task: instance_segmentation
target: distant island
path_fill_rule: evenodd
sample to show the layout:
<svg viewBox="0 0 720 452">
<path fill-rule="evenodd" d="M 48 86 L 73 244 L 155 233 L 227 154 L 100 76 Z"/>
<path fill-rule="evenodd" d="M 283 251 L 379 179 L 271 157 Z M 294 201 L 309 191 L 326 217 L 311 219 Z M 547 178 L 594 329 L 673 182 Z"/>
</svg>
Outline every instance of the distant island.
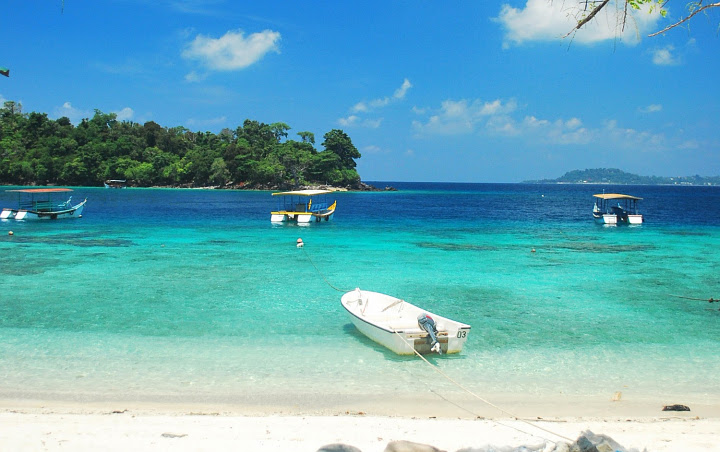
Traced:
<svg viewBox="0 0 720 452">
<path fill-rule="evenodd" d="M 713 186 L 720 185 L 720 176 L 703 177 L 698 175 L 692 176 L 665 177 L 663 176 L 643 176 L 625 172 L 619 169 L 611 168 L 599 168 L 595 169 L 573 170 L 556 179 L 528 180 L 523 183 L 548 184 L 605 184 L 628 185 L 696 185 Z"/>
</svg>

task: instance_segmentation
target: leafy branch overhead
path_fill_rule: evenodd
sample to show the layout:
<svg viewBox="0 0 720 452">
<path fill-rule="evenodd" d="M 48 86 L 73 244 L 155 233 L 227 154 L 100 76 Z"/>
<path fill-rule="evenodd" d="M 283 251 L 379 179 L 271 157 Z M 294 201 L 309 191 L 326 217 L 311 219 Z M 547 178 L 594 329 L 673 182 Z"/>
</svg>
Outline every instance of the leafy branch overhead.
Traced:
<svg viewBox="0 0 720 452">
<path fill-rule="evenodd" d="M 299 140 L 289 139 L 291 127 L 281 122 L 266 124 L 248 119 L 234 130 L 226 129 L 217 134 L 210 132 L 194 132 L 182 127 L 166 128 L 152 121 L 141 124 L 117 120 L 117 115 L 96 110 L 94 117 L 84 119 L 75 127 L 66 116 L 53 121 L 43 113 L 23 114 L 19 104 L 8 100 L 0 110 L 0 184 L 101 186 L 105 179 L 127 179 L 135 186 L 222 186 L 260 188 L 291 188 L 303 185 L 324 184 L 353 188 L 360 184 L 355 161 L 360 155 L 347 134 L 335 128 L 324 135 L 323 150 L 319 151 L 314 147 L 315 139 L 313 132 L 298 131 Z"/>
<path fill-rule="evenodd" d="M 669 0 L 618 0 L 612 3 L 617 4 L 618 23 L 623 31 L 631 11 L 634 10 L 638 11 L 644 8 L 650 13 L 658 13 L 663 17 L 667 17 L 667 10 L 665 7 Z M 584 7 L 578 14 L 578 23 L 564 36 L 566 37 L 576 32 L 585 25 L 594 20 L 597 14 L 608 6 L 612 2 L 609 0 L 589 0 L 584 2 Z M 713 8 L 720 7 L 720 2 L 705 3 L 705 0 L 700 0 L 687 3 L 686 10 L 686 14 L 678 20 L 660 30 L 649 35 L 651 37 L 664 33 L 686 22 L 699 13 Z"/>
</svg>

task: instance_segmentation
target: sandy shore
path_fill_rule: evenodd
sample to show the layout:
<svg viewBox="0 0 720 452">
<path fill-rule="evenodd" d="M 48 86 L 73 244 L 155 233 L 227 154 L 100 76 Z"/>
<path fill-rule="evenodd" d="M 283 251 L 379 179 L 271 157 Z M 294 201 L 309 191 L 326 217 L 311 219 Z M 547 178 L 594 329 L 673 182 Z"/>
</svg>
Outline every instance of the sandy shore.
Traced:
<svg viewBox="0 0 720 452">
<path fill-rule="evenodd" d="M 5 400 L 0 403 L 0 449 L 11 451 L 97 451 L 143 451 L 147 450 L 198 451 L 238 450 L 243 451 L 303 451 L 314 452 L 326 445 L 340 443 L 353 446 L 364 452 L 382 452 L 391 441 L 409 441 L 431 445 L 450 452 L 461 450 L 485 450 L 488 445 L 510 447 L 549 445 L 555 442 L 572 442 L 587 430 L 608 436 L 627 449 L 654 451 L 702 451 L 717 450 L 720 417 L 704 417 L 695 412 L 661 412 L 651 417 L 567 417 L 511 419 L 503 416 L 490 418 L 370 415 L 362 412 L 347 412 L 316 414 L 258 414 L 257 409 L 249 409 L 254 415 L 243 415 L 236 411 L 220 411 L 199 407 L 137 405 L 131 408 L 116 409 L 100 405 L 81 405 Z M 705 408 L 705 414 L 714 413 L 716 409 Z"/>
</svg>

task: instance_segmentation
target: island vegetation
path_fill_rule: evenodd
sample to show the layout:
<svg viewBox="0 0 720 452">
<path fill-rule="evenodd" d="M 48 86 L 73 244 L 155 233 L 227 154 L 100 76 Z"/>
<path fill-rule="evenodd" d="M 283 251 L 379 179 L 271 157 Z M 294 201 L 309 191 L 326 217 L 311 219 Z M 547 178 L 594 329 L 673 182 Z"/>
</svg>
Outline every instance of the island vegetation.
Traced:
<svg viewBox="0 0 720 452">
<path fill-rule="evenodd" d="M 324 134 L 320 152 L 315 147 L 315 135 L 308 131 L 297 132 L 298 139 L 288 139 L 291 126 L 281 122 L 268 124 L 248 119 L 234 130 L 224 129 L 219 133 L 191 131 L 183 127 L 164 127 L 152 121 L 141 124 L 129 121 L 119 121 L 116 114 L 95 110 L 94 117 L 84 119 L 75 127 L 67 117 L 52 120 L 44 113 L 23 113 L 18 102 L 6 101 L 0 111 L 0 185 L 47 185 L 102 186 L 107 179 L 123 179 L 133 186 L 205 187 L 271 189 L 283 189 L 317 185 L 358 189 L 368 186 L 362 183 L 354 161 L 362 156 L 343 130 L 334 129 Z"/>
<path fill-rule="evenodd" d="M 549 179 L 525 181 L 525 183 L 543 183 L 547 184 L 560 183 L 593 184 L 639 185 L 720 185 L 720 177 L 716 176 L 710 177 L 705 177 L 697 175 L 693 176 L 666 177 L 660 176 L 643 176 L 625 172 L 619 169 L 611 168 L 599 168 L 595 169 L 573 170 L 556 179 Z"/>
</svg>

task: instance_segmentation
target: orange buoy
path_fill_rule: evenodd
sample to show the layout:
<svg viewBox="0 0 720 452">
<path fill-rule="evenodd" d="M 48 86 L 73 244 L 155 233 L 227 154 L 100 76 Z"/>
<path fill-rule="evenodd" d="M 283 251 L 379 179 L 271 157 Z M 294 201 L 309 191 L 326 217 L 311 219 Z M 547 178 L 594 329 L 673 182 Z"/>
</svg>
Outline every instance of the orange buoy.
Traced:
<svg viewBox="0 0 720 452">
<path fill-rule="evenodd" d="M 299 248 L 304 246 L 303 240 L 300 238 L 298 238 L 297 241 L 297 247 Z"/>
</svg>

